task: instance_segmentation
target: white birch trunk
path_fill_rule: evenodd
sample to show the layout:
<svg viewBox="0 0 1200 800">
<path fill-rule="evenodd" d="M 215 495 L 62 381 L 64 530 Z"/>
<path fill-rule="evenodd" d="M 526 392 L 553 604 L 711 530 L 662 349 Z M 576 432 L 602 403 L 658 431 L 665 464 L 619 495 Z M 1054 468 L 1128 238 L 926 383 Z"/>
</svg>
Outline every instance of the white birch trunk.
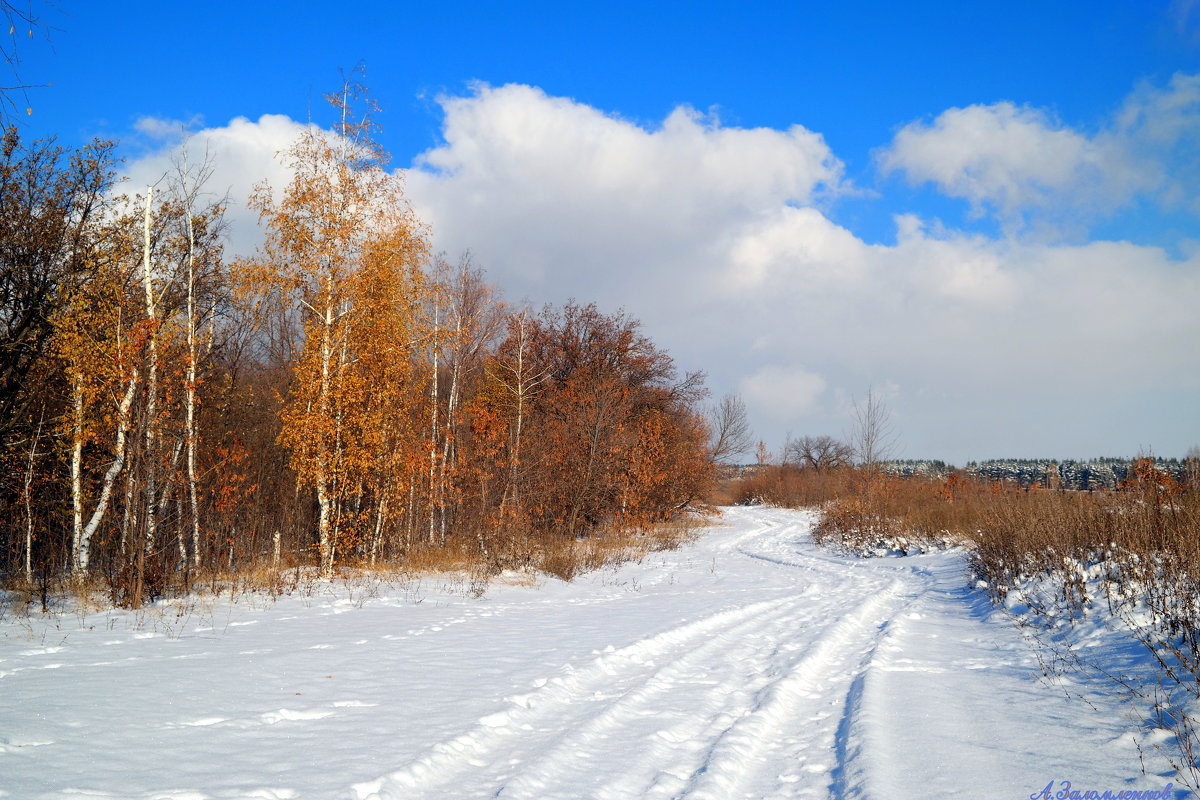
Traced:
<svg viewBox="0 0 1200 800">
<path fill-rule="evenodd" d="M 151 219 L 153 187 L 147 187 L 143 232 L 143 283 L 147 318 L 150 324 L 147 346 L 147 388 L 145 442 L 145 505 L 146 531 L 144 547 L 153 546 L 157 532 L 156 498 L 157 436 L 157 381 L 158 363 L 157 340 L 157 311 L 153 286 L 151 248 Z"/>
<path fill-rule="evenodd" d="M 524 384 L 525 377 L 524 370 L 525 328 L 526 319 L 523 312 L 519 322 L 519 332 L 517 362 L 517 411 L 513 441 L 510 456 L 510 483 L 515 511 L 519 516 L 520 510 L 519 489 L 517 479 L 517 470 L 520 459 L 521 438 L 524 414 L 524 405 L 526 388 Z"/>
<path fill-rule="evenodd" d="M 430 432 L 429 489 L 428 541 L 432 544 L 435 540 L 435 496 L 437 453 L 438 411 L 437 407 L 439 355 L 440 344 L 438 340 L 439 328 L 439 310 L 435 299 L 434 314 L 434 324 L 432 370 L 430 390 L 431 413 Z"/>
<path fill-rule="evenodd" d="M 124 394 L 118 406 L 115 456 L 102 481 L 101 492 L 95 508 L 88 522 L 82 526 L 75 550 L 75 573 L 78 578 L 84 575 L 88 568 L 90 553 L 90 543 L 108 508 L 115 482 L 125 464 L 128 432 L 130 427 L 131 409 L 135 397 L 138 382 L 136 370 L 131 369 L 131 374 Z"/>
<path fill-rule="evenodd" d="M 386 517 L 387 501 L 387 492 L 385 488 L 381 493 L 376 512 L 376 522 L 373 534 L 369 562 L 374 567 L 381 546 L 383 526 Z"/>
<path fill-rule="evenodd" d="M 522 311 L 517 318 L 517 347 L 515 367 L 510 368 L 513 374 L 511 387 L 505 386 L 512 392 L 516 405 L 516 416 L 512 433 L 510 438 L 508 483 L 501 504 L 505 506 L 511 497 L 511 504 L 515 514 L 520 514 L 520 496 L 517 475 L 521 454 L 522 438 L 526 401 L 533 389 L 545 380 L 547 376 L 541 375 L 531 377 L 527 373 L 524 359 L 527 342 L 527 329 L 528 317 L 526 311 Z"/>
<path fill-rule="evenodd" d="M 319 540 L 320 574 L 326 578 L 331 577 L 333 568 L 331 496 L 329 481 L 328 449 L 324 431 L 317 438 L 317 465 L 316 484 L 319 508 Z M 322 422 L 328 420 L 330 413 L 330 388 L 331 374 L 333 313 L 332 302 L 332 283 L 330 279 L 322 324 L 321 361 L 321 382 L 319 387 L 318 408 Z"/>
<path fill-rule="evenodd" d="M 334 436 L 329 496 L 331 503 L 331 522 L 329 540 L 328 573 L 331 578 L 336 556 L 336 548 L 340 533 L 340 525 L 346 492 L 343 447 L 344 417 L 345 411 L 343 399 L 340 395 L 332 398 L 334 409 Z M 344 334 L 339 344 L 338 353 L 339 358 L 334 386 L 340 387 L 345 385 L 345 371 L 348 360 L 348 340 Z"/>
<path fill-rule="evenodd" d="M 128 542 L 131 532 L 137 527 L 137 508 L 134 502 L 136 486 L 135 472 L 131 463 L 126 471 L 124 509 L 121 528 L 120 547 L 120 555 L 125 558 L 128 552 Z"/>
<path fill-rule="evenodd" d="M 192 559 L 194 568 L 200 567 L 200 522 L 198 506 L 196 469 L 197 428 L 195 416 L 196 402 L 197 360 L 195 304 L 195 235 L 190 206 L 186 211 L 187 217 L 188 247 L 187 298 L 187 337 L 188 359 L 186 382 L 185 417 L 186 459 L 188 494 L 191 516 Z"/>
<path fill-rule="evenodd" d="M 449 393 L 438 488 L 438 505 L 441 510 L 440 521 L 440 539 L 443 545 L 446 540 L 446 492 L 447 474 L 453 458 L 453 428 L 457 403 L 459 368 L 460 370 L 460 358 L 456 357 L 451 372 L 451 384 Z"/>
<path fill-rule="evenodd" d="M 82 542 L 83 523 L 82 472 L 83 424 L 84 405 L 82 377 L 77 375 L 73 382 L 73 399 L 72 452 L 70 469 L 72 502 L 73 524 L 72 549 L 73 563 L 78 567 Z"/>
<path fill-rule="evenodd" d="M 405 548 L 406 552 L 410 551 L 413 545 L 413 541 L 416 522 L 415 493 L 415 486 L 416 480 L 414 475 L 410 480 L 409 485 L 408 498 L 405 515 L 407 524 L 406 525 Z"/>
<path fill-rule="evenodd" d="M 31 496 L 33 473 L 37 447 L 40 440 L 44 419 L 44 407 L 31 445 L 24 480 L 24 494 L 26 517 L 24 568 L 26 583 L 32 584 L 32 560 L 31 556 L 33 532 L 33 520 Z"/>
</svg>

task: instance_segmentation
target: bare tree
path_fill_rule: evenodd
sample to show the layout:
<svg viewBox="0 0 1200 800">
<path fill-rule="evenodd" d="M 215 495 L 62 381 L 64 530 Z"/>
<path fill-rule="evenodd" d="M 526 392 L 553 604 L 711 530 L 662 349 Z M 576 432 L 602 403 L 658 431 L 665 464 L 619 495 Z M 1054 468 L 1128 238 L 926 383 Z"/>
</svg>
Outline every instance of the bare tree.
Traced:
<svg viewBox="0 0 1200 800">
<path fill-rule="evenodd" d="M 872 474 L 878 471 L 880 463 L 888 459 L 894 451 L 897 434 L 891 419 L 891 412 L 881 395 L 870 386 L 866 399 L 861 403 L 854 401 L 852 412 L 852 428 L 849 438 L 849 444 L 859 464 L 867 469 L 868 473 Z"/>
<path fill-rule="evenodd" d="M 223 211 L 228 198 L 220 200 L 197 212 L 196 205 L 202 190 L 212 174 L 214 167 L 207 150 L 199 166 L 193 168 L 188 162 L 188 142 L 185 135 L 176 164 L 172 188 L 180 204 L 186 238 L 186 314 L 185 323 L 187 354 L 185 386 L 185 408 L 184 441 L 186 445 L 186 480 L 191 522 L 192 562 L 194 567 L 200 567 L 201 522 L 198 497 L 197 452 L 199 437 L 197 416 L 198 400 L 197 395 L 202 313 L 197 306 L 199 284 L 202 270 L 212 272 L 212 261 L 220 257 L 218 240 L 223 235 L 224 225 Z M 204 242 L 198 242 L 196 227 L 196 213 L 201 213 L 205 223 Z M 186 550 L 182 534 L 180 540 L 181 551 Z M 214 312 L 211 303 L 208 311 Z M 211 349 L 211 337 L 207 343 Z"/>
<path fill-rule="evenodd" d="M 500 505 L 502 510 L 509 504 L 521 514 L 518 472 L 522 457 L 522 433 L 530 405 L 543 385 L 551 378 L 551 371 L 531 358 L 533 321 L 527 308 L 510 315 L 507 320 L 508 337 L 501 346 L 494 363 L 498 382 L 505 392 L 505 400 L 513 415 L 509 433 L 507 482 Z"/>
<path fill-rule="evenodd" d="M 800 467 L 812 469 L 817 472 L 823 472 L 850 465 L 854 459 L 854 450 L 851 445 L 827 435 L 806 436 L 796 440 L 789 440 L 784 458 L 787 463 L 793 463 Z"/>
<path fill-rule="evenodd" d="M 469 253 L 463 253 L 457 267 L 451 267 L 442 254 L 434 258 L 434 276 L 444 295 L 447 327 L 442 345 L 450 380 L 449 391 L 445 406 L 444 426 L 435 505 L 440 511 L 440 539 L 443 543 L 447 536 L 447 519 L 448 513 L 447 482 L 457 465 L 457 440 L 465 438 L 460 403 L 468 371 L 482 369 L 483 354 L 491 349 L 503 326 L 503 307 L 493 287 L 486 282 L 482 270 L 474 267 Z"/>
<path fill-rule="evenodd" d="M 753 439 L 747 416 L 745 403 L 739 395 L 727 394 L 707 413 L 711 430 L 710 453 L 712 460 L 717 463 L 748 453 L 753 447 Z"/>
</svg>

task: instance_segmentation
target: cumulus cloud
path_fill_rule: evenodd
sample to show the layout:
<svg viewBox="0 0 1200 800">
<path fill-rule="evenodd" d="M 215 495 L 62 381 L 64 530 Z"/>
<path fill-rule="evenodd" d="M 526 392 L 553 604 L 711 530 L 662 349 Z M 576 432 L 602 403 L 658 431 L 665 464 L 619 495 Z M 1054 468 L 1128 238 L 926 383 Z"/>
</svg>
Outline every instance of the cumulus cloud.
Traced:
<svg viewBox="0 0 1200 800">
<path fill-rule="evenodd" d="M 769 290 L 783 276 L 788 283 L 801 282 L 811 288 L 839 286 L 845 288 L 860 286 L 867 278 L 870 249 L 847 230 L 834 224 L 815 208 L 799 208 L 783 206 L 737 230 L 729 249 L 724 285 L 736 291 Z"/>
<path fill-rule="evenodd" d="M 710 261 L 704 254 L 729 227 L 791 203 L 808 204 L 821 192 L 836 192 L 842 188 L 842 166 L 819 135 L 796 125 L 786 131 L 729 128 L 688 108 L 678 108 L 652 131 L 569 99 L 552 97 L 531 86 L 512 85 L 495 88 L 480 84 L 470 96 L 442 98 L 445 144 L 421 156 L 407 178 L 410 192 L 423 219 L 432 225 L 440 240 L 460 246 L 488 241 L 492 261 L 510 264 L 524 285 L 561 297 L 572 293 L 602 295 L 615 276 L 635 271 L 649 282 L 662 270 L 646 271 L 644 264 L 659 264 L 674 274 L 676 266 Z"/>
<path fill-rule="evenodd" d="M 1085 220 L 1107 215 L 1142 195 L 1170 204 L 1185 204 L 1200 213 L 1195 186 L 1197 145 L 1200 134 L 1200 76 L 1176 74 L 1165 88 L 1143 84 L 1130 94 L 1115 115 L 1091 135 L 1065 125 L 1044 110 L 1005 102 L 948 109 L 930 121 L 911 122 L 898 131 L 891 144 L 877 155 L 883 173 L 903 172 L 911 184 L 933 183 L 944 194 L 969 201 L 973 214 L 994 213 L 1010 227 L 1028 222 L 1031 213 L 1059 222 L 1071 214 Z"/>
<path fill-rule="evenodd" d="M 1150 188 L 1155 179 L 1138 170 L 1120 141 L 1111 136 L 1088 137 L 1061 124 L 1044 111 L 1004 102 L 945 110 L 931 122 L 917 121 L 904 126 L 895 136 L 891 146 L 880 153 L 879 162 L 884 174 L 903 170 L 911 184 L 932 182 L 946 195 L 968 200 L 976 216 L 990 210 L 1009 220 L 1030 207 L 1048 208 L 1069 194 L 1072 204 L 1082 204 L 1106 213 L 1126 203 L 1137 192 Z"/>
<path fill-rule="evenodd" d="M 819 135 L 795 124 L 789 130 L 725 128 L 715 116 L 706 116 L 688 107 L 677 107 L 655 131 L 566 98 L 550 97 L 536 87 L 513 84 L 499 87 L 477 84 L 469 97 L 441 97 L 446 145 L 421 155 L 416 164 L 429 171 L 484 185 L 495 180 L 538 182 L 578 180 L 594 185 L 616 200 L 641 210 L 682 215 L 702 213 L 715 202 L 723 205 L 752 202 L 765 195 L 802 203 L 811 199 L 818 187 L 838 188 L 843 168 Z M 681 202 L 674 209 L 660 207 L 663 191 L 673 192 Z"/>
</svg>

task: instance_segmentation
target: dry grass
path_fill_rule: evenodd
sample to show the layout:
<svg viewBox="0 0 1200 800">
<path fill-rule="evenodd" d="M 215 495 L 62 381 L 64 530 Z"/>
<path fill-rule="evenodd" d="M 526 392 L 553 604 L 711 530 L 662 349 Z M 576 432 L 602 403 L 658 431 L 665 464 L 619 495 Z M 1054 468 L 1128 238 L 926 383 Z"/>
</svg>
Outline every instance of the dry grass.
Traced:
<svg viewBox="0 0 1200 800">
<path fill-rule="evenodd" d="M 724 487 L 722 499 L 734 505 L 764 502 L 785 507 L 803 507 L 818 506 L 835 499 L 852 493 L 851 482 L 853 478 L 853 470 L 834 470 L 822 472 L 785 466 L 760 469 Z"/>
<path fill-rule="evenodd" d="M 900 550 L 967 539 L 980 529 L 984 509 L 999 495 L 1015 494 L 1016 490 L 981 484 L 956 475 L 944 480 L 930 480 L 896 477 L 848 468 L 823 472 L 789 467 L 775 467 L 755 474 L 731 489 L 730 493 L 737 502 L 759 501 L 787 507 L 820 507 L 824 514 L 814 533 L 816 541 L 850 550 L 864 552 L 880 548 Z"/>
<path fill-rule="evenodd" d="M 319 591 L 345 590 L 350 596 L 364 598 L 388 585 L 403 585 L 430 578 L 475 597 L 484 594 L 492 580 L 502 575 L 511 583 L 514 575 L 536 576 L 542 572 L 568 581 L 583 573 L 626 562 L 639 561 L 651 552 L 675 548 L 694 537 L 708 522 L 703 514 L 688 513 L 672 521 L 635 529 L 596 533 L 584 537 L 550 536 L 517 527 L 491 534 L 481 548 L 479 539 L 468 534 L 450 537 L 444 544 L 418 543 L 396 557 L 372 563 L 365 558 L 342 558 L 332 581 L 324 581 L 304 553 L 283 553 L 279 561 L 269 558 L 242 562 L 233 567 L 170 575 L 162 581 L 163 591 L 155 598 L 171 606 L 208 603 L 224 597 L 232 602 L 255 597 L 273 598 L 296 594 L 308 597 Z M 87 614 L 128 605 L 124 574 L 92 575 L 87 582 L 75 582 L 56 573 L 52 579 L 30 583 L 13 579 L 0 594 L 0 619 L 25 616 L 34 613 L 62 613 Z"/>
<path fill-rule="evenodd" d="M 540 550 L 536 568 L 565 580 L 570 580 L 577 575 L 616 564 L 639 561 L 651 552 L 675 549 L 695 536 L 699 528 L 708 523 L 698 517 L 686 516 L 671 522 L 660 523 L 644 530 L 607 533 L 574 540 L 562 539 L 549 543 Z"/>
</svg>

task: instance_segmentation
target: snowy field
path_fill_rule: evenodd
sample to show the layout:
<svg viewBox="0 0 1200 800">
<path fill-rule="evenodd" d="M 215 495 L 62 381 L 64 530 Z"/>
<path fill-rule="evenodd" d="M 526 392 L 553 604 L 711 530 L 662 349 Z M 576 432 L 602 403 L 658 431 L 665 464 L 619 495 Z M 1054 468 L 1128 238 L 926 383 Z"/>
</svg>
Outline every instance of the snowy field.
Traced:
<svg viewBox="0 0 1200 800">
<path fill-rule="evenodd" d="M 856 561 L 816 548 L 808 539 L 811 515 L 769 508 L 735 508 L 691 545 L 565 583 L 541 576 L 529 585 L 495 585 L 477 599 L 464 584 L 437 578 L 379 589 L 326 583 L 308 596 L 203 600 L 173 609 L 5 619 L 0 625 L 0 798 L 330 798 L 351 800 L 417 798 L 988 798 L 1024 800 L 1069 780 L 1076 791 L 1162 790 L 1174 777 L 1146 739 L 1134 737 L 1127 708 L 1094 686 L 1070 685 L 1087 703 L 1042 679 L 1037 659 L 1019 630 L 969 585 L 961 552 Z"/>
</svg>

